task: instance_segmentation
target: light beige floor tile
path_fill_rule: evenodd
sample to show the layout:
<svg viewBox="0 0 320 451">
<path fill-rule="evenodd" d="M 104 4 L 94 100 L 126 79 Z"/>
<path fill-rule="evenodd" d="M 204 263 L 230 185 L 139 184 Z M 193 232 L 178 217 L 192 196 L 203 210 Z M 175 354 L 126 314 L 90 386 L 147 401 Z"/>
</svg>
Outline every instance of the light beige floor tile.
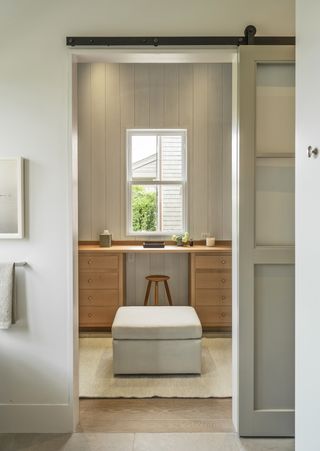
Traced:
<svg viewBox="0 0 320 451">
<path fill-rule="evenodd" d="M 134 434 L 120 434 L 116 433 L 112 434 L 96 433 L 78 433 L 74 434 L 8 434 L 0 435 L 0 450 L 3 451 L 132 451 L 134 438 Z"/>
<path fill-rule="evenodd" d="M 236 434 L 232 433 L 149 433 L 145 434 L 95 433 L 77 433 L 75 434 L 0 434 L 0 451 L 133 451 L 195 451 L 199 450 L 204 451 L 294 451 L 294 439 L 239 439 Z"/>
<path fill-rule="evenodd" d="M 191 433 L 185 434 L 181 433 L 175 434 L 176 433 L 165 434 L 135 434 L 134 451 L 198 451 L 240 451 L 238 439 L 235 434 L 213 433 Z"/>
<path fill-rule="evenodd" d="M 191 433 L 187 434 L 181 433 L 173 434 L 135 434 L 134 451 L 195 451 L 199 450 L 204 451 L 294 451 L 294 439 L 239 439 L 237 435 L 233 433 Z"/>
<path fill-rule="evenodd" d="M 240 449 L 242 451 L 294 451 L 295 447 L 294 446 L 294 439 L 277 439 L 273 438 L 261 439 L 252 439 L 254 438 L 247 439 L 241 438 L 240 441 L 241 444 Z"/>
<path fill-rule="evenodd" d="M 14 445 L 14 434 L 0 434 L 0 451 L 9 451 L 14 450 L 13 443 Z"/>
</svg>

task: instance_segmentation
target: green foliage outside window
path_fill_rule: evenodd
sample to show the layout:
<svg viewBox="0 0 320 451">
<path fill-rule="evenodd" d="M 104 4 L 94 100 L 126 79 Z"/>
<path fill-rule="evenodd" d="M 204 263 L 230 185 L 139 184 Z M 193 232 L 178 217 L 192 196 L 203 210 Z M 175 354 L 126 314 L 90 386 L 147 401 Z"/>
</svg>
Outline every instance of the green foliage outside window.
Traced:
<svg viewBox="0 0 320 451">
<path fill-rule="evenodd" d="M 144 186 L 133 185 L 132 188 L 132 223 L 133 231 L 137 232 L 144 231 L 156 231 L 157 219 L 156 211 L 157 209 L 157 203 L 156 192 L 151 192 L 146 190 Z"/>
</svg>

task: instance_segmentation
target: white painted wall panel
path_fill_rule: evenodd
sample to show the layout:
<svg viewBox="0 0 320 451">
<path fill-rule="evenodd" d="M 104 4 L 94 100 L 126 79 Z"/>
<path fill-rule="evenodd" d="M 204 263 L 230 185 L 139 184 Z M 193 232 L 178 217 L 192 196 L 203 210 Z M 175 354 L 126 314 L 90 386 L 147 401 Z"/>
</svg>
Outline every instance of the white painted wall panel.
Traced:
<svg viewBox="0 0 320 451">
<path fill-rule="evenodd" d="M 78 176 L 79 180 L 78 185 L 79 209 L 79 236 L 92 236 L 92 224 L 91 195 L 92 186 L 91 179 L 92 174 L 91 167 L 92 162 L 91 149 L 91 136 L 92 128 L 86 125 L 91 122 L 91 72 L 91 65 L 79 65 L 77 77 L 78 79 L 78 92 L 82 93 L 78 97 L 78 147 Z"/>
<path fill-rule="evenodd" d="M 103 231 L 105 224 L 105 206 L 107 205 L 106 198 L 106 185 L 109 180 L 107 176 L 106 155 L 106 107 L 105 97 L 106 95 L 106 66 L 100 62 L 91 66 L 91 116 L 90 121 L 91 131 L 90 135 L 91 139 L 91 163 L 88 168 L 91 172 L 91 208 L 89 209 L 85 205 L 85 210 L 91 213 L 92 231 Z M 81 206 L 78 211 L 82 211 Z"/>
<path fill-rule="evenodd" d="M 122 165 L 124 160 L 122 155 L 121 138 L 121 117 L 120 94 L 120 64 L 110 64 L 106 66 L 106 74 L 105 119 L 105 128 L 106 132 L 105 137 L 105 170 L 106 174 L 105 178 L 106 188 L 106 192 L 105 203 L 100 205 L 105 212 L 105 223 L 108 229 L 114 231 L 114 239 L 121 237 L 121 192 L 123 188 L 121 185 L 121 175 L 123 171 Z M 118 181 L 115 189 L 114 180 Z M 114 176 L 110 177 L 111 173 Z"/>
<path fill-rule="evenodd" d="M 320 97 L 319 74 L 320 67 L 319 50 L 320 39 L 317 30 L 320 14 L 320 2 L 313 0 L 297 0 L 296 95 L 296 247 L 296 451 L 316 451 L 320 449 L 319 418 L 320 392 L 319 378 L 320 372 L 320 361 L 319 354 L 320 332 L 319 324 L 320 312 L 320 287 L 319 278 L 320 256 L 320 239 L 319 235 L 320 225 L 319 195 L 320 191 L 320 158 L 308 158 L 306 152 L 309 145 L 320 147 L 320 135 L 319 131 L 320 115 Z"/>
</svg>

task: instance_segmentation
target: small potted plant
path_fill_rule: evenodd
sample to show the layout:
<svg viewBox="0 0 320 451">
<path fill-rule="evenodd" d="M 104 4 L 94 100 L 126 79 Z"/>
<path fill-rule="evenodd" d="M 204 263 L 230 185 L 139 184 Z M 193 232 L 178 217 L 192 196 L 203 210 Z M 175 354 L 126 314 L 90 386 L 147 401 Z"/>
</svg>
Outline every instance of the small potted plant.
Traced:
<svg viewBox="0 0 320 451">
<path fill-rule="evenodd" d="M 187 244 L 188 244 L 189 240 L 189 234 L 190 233 L 186 232 L 183 234 L 177 235 L 173 235 L 172 238 L 173 241 L 175 241 L 177 246 L 183 246 Z"/>
</svg>

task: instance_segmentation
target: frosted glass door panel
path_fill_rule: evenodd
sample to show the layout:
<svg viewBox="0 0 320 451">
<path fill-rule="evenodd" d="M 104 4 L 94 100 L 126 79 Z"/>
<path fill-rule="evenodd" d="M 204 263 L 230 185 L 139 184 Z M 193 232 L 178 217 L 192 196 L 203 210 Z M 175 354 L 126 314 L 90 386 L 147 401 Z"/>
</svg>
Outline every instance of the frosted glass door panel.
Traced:
<svg viewBox="0 0 320 451">
<path fill-rule="evenodd" d="M 256 207 L 255 211 L 256 219 L 256 245 L 294 245 L 294 188 L 294 164 L 295 160 L 292 158 L 256 158 Z"/>
<path fill-rule="evenodd" d="M 294 272 L 294 265 L 281 265 L 272 264 L 268 265 L 255 265 L 254 300 L 254 369 L 255 376 L 254 399 L 254 410 L 275 409 L 294 409 L 294 364 Z"/>
<path fill-rule="evenodd" d="M 257 85 L 256 98 L 256 150 L 257 154 L 266 154 L 270 153 L 283 154 L 290 154 L 294 153 L 295 145 L 295 68 L 294 64 L 257 64 L 257 68 L 256 81 Z"/>
</svg>

